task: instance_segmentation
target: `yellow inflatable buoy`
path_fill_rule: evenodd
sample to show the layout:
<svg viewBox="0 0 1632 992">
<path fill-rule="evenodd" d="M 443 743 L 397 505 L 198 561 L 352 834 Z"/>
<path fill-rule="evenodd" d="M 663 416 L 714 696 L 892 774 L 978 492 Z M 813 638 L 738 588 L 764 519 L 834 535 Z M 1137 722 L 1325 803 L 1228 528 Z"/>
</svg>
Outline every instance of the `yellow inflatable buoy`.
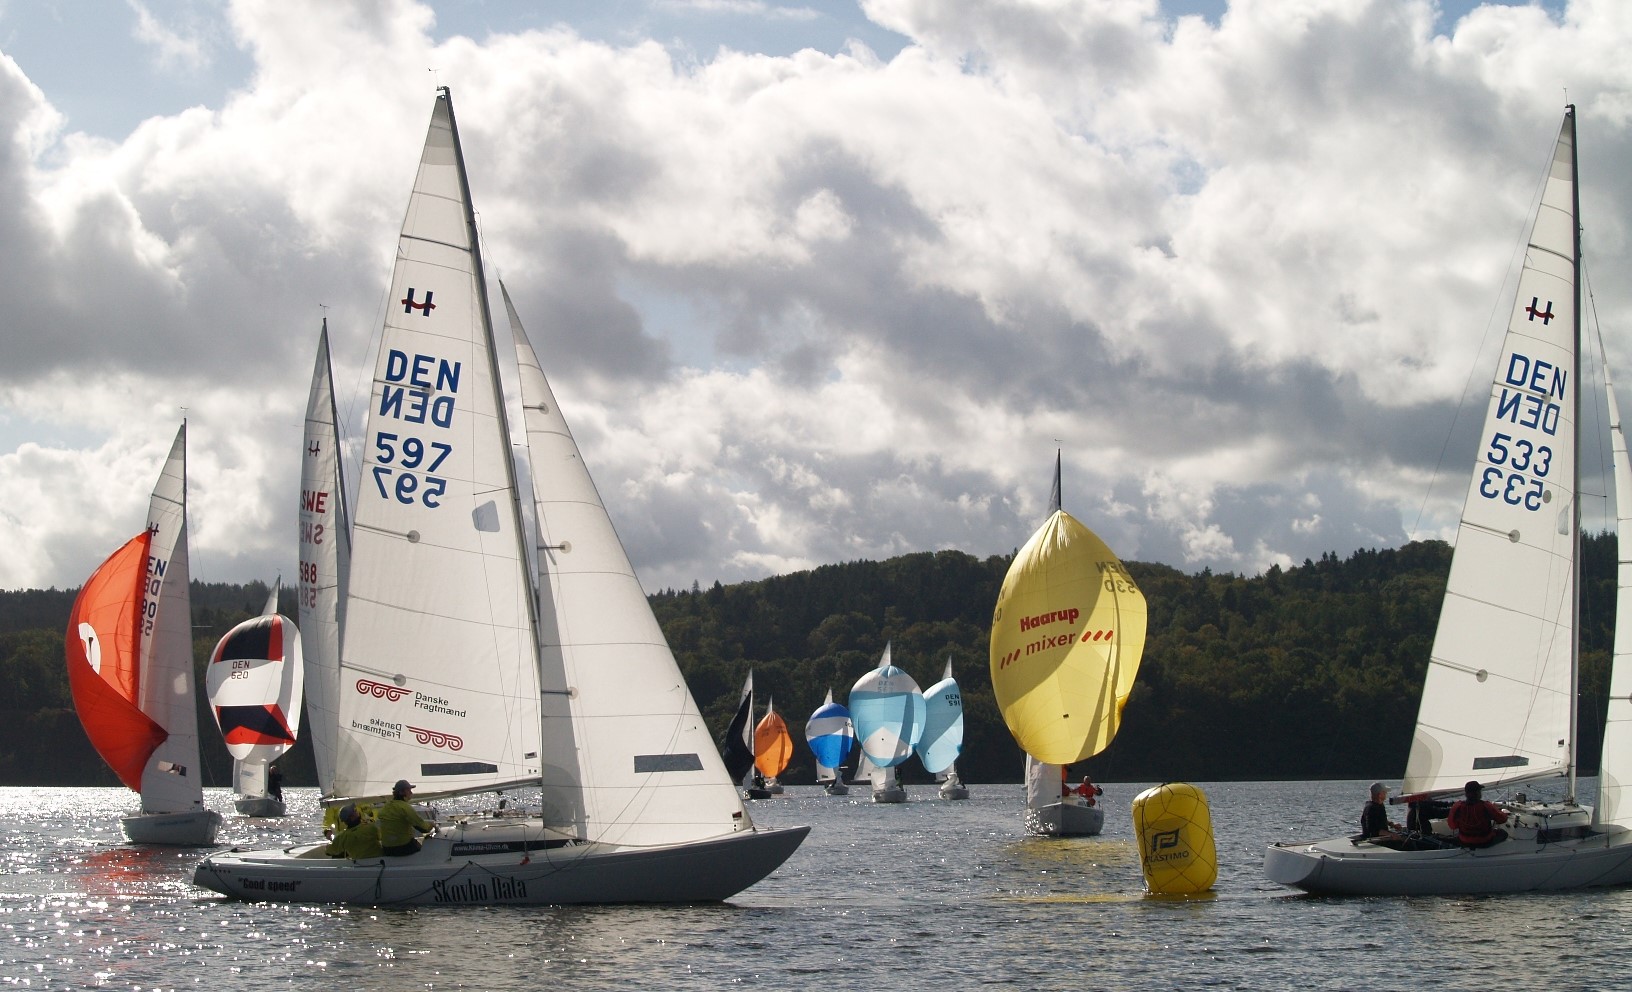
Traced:
<svg viewBox="0 0 1632 992">
<path fill-rule="evenodd" d="M 1159 895 L 1192 895 L 1209 891 L 1217 880 L 1217 859 L 1208 804 L 1202 790 L 1185 783 L 1169 783 L 1145 791 L 1135 798 L 1132 805 L 1133 826 L 1138 841 L 1142 867 L 1148 892 Z"/>
</svg>

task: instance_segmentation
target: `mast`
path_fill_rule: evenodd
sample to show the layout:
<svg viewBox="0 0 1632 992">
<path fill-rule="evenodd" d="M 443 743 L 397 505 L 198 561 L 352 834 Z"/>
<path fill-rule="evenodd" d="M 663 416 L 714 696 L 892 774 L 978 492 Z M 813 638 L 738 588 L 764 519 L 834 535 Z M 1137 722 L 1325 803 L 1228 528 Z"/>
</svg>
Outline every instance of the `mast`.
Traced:
<svg viewBox="0 0 1632 992">
<path fill-rule="evenodd" d="M 1578 155 L 1575 121 L 1575 105 L 1566 106 L 1566 117 L 1570 122 L 1573 258 L 1573 341 L 1577 385 L 1574 395 L 1574 446 L 1575 492 L 1573 508 L 1571 624 L 1572 628 L 1567 802 L 1576 802 L 1578 742 L 1580 660 L 1581 536 L 1581 417 L 1582 413 L 1581 384 L 1581 302 L 1581 239 Z"/>
</svg>

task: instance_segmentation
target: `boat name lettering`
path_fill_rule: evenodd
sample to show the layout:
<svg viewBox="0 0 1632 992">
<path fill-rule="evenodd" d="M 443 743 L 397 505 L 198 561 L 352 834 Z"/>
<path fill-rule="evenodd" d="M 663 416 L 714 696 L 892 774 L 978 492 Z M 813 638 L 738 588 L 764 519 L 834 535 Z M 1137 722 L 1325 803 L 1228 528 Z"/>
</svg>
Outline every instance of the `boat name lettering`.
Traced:
<svg viewBox="0 0 1632 992">
<path fill-rule="evenodd" d="M 463 748 L 463 740 L 460 736 L 427 728 L 407 726 L 407 730 L 413 733 L 417 742 L 421 744 L 429 744 L 435 747 L 458 751 Z"/>
<path fill-rule="evenodd" d="M 249 671 L 254 663 L 250 660 L 246 659 L 233 659 L 230 663 L 231 672 L 230 679 L 246 679 L 250 677 Z"/>
<path fill-rule="evenodd" d="M 1025 631 L 1040 626 L 1057 622 L 1064 621 L 1074 625 L 1080 615 L 1080 610 L 1076 608 L 1054 611 L 1020 619 L 1020 630 Z"/>
<path fill-rule="evenodd" d="M 298 892 L 302 883 L 298 880 L 291 880 L 253 879 L 240 876 L 237 880 L 240 887 L 248 891 L 277 892 Z"/>
<path fill-rule="evenodd" d="M 325 491 L 311 490 L 302 490 L 302 510 L 320 514 L 327 513 L 327 502 L 329 494 Z"/>
<path fill-rule="evenodd" d="M 386 739 L 400 739 L 402 735 L 402 725 L 387 722 L 376 719 L 370 719 L 366 724 L 355 720 L 351 723 L 352 729 L 377 736 Z"/>
<path fill-rule="evenodd" d="M 377 698 L 385 698 L 391 702 L 396 702 L 409 691 L 405 688 L 385 683 L 378 682 L 366 679 L 358 679 L 354 686 L 358 694 L 371 695 Z"/>
<path fill-rule="evenodd" d="M 416 692 L 413 705 L 426 711 L 464 718 L 467 714 L 467 710 L 457 710 L 452 708 L 446 699 L 430 696 Z"/>
<path fill-rule="evenodd" d="M 483 879 L 471 879 L 460 882 L 438 880 L 431 882 L 436 903 L 474 903 L 498 900 L 516 900 L 526 898 L 526 884 L 524 880 L 509 876 L 493 876 Z"/>
</svg>

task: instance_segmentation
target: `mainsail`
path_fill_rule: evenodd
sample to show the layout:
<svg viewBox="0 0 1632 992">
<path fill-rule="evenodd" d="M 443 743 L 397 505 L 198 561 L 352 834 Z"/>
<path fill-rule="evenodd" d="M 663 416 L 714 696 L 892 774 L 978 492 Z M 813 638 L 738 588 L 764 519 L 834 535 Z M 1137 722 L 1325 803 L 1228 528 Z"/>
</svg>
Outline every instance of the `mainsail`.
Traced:
<svg viewBox="0 0 1632 992">
<path fill-rule="evenodd" d="M 306 736 L 311 740 L 321 796 L 334 796 L 339 721 L 341 632 L 344 625 L 345 591 L 350 563 L 350 531 L 342 472 L 338 423 L 334 394 L 326 318 L 322 326 L 305 419 L 299 514 L 299 551 L 300 573 L 297 588 L 297 617 L 304 644 L 304 686 L 309 722 Z"/>
<path fill-rule="evenodd" d="M 1566 116 L 1546 180 L 1490 394 L 1475 470 L 1468 488 L 1402 788 L 1405 794 L 1458 792 L 1469 779 L 1487 786 L 1561 774 L 1572 769 L 1576 563 L 1579 512 L 1575 490 L 1577 401 L 1576 346 L 1574 116 Z"/>
<path fill-rule="evenodd" d="M 505 412 L 465 172 L 449 100 L 437 100 L 399 242 L 371 393 L 354 521 L 340 664 L 339 737 L 334 792 L 344 796 L 387 796 L 398 778 L 415 782 L 424 798 L 538 781 L 540 774 L 540 687 L 531 580 L 527 568 Z"/>
</svg>

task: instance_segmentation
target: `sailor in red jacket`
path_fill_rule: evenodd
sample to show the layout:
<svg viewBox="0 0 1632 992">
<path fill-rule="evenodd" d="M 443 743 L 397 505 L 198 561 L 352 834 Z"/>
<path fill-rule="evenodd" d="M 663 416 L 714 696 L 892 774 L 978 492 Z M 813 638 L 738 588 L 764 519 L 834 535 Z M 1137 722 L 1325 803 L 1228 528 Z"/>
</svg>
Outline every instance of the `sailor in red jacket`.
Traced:
<svg viewBox="0 0 1632 992">
<path fill-rule="evenodd" d="M 1452 806 L 1447 818 L 1447 825 L 1457 833 L 1458 841 L 1466 846 L 1475 847 L 1488 846 L 1506 838 L 1506 832 L 1495 830 L 1496 825 L 1507 822 L 1507 813 L 1491 803 L 1482 799 L 1482 785 L 1476 781 L 1468 781 L 1465 786 L 1465 798 Z"/>
</svg>

